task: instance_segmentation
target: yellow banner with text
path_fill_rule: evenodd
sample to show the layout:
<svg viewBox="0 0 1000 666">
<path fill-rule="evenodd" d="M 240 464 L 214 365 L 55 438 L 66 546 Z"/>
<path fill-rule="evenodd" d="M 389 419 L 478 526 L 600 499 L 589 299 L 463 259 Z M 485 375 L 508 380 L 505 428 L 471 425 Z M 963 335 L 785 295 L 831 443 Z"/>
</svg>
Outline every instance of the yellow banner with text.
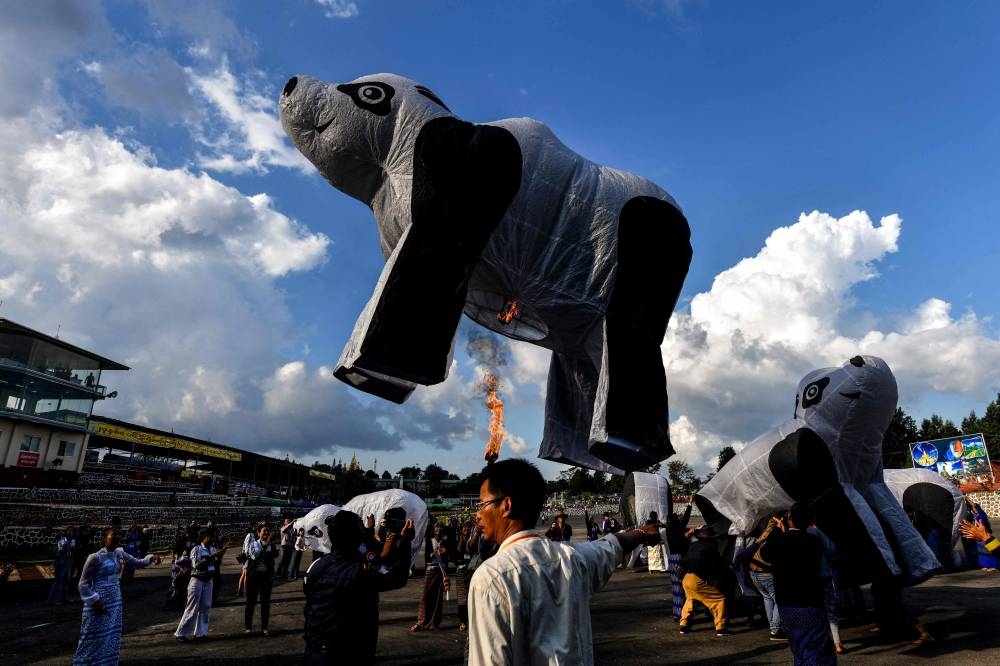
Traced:
<svg viewBox="0 0 1000 666">
<path fill-rule="evenodd" d="M 146 445 L 178 450 L 200 455 L 204 455 L 234 461 L 242 461 L 242 453 L 228 450 L 180 438 L 154 434 L 105 423 L 97 422 L 90 422 L 89 432 L 93 434 Z"/>
</svg>

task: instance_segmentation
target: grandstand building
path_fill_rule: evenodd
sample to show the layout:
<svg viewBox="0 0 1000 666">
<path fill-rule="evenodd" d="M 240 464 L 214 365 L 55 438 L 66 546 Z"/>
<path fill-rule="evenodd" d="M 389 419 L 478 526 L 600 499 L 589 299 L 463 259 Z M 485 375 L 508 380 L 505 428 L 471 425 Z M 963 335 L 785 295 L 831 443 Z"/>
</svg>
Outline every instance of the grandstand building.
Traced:
<svg viewBox="0 0 1000 666">
<path fill-rule="evenodd" d="M 0 317 L 0 477 L 1 485 L 48 485 L 69 473 L 74 478 L 83 468 L 88 440 L 88 426 L 95 402 L 108 397 L 101 375 L 108 370 L 129 370 L 127 366 L 6 319 Z"/>
</svg>

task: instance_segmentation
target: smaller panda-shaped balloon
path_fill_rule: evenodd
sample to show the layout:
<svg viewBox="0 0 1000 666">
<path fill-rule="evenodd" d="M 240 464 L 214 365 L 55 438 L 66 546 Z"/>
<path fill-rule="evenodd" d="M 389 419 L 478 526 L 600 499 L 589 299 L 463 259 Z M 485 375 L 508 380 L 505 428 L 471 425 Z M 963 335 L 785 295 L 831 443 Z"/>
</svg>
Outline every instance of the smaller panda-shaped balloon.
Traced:
<svg viewBox="0 0 1000 666">
<path fill-rule="evenodd" d="M 737 454 L 699 492 L 694 501 L 707 521 L 736 535 L 747 534 L 759 519 L 798 502 L 806 502 L 815 510 L 817 526 L 837 545 L 838 572 L 843 585 L 855 585 L 901 574 L 908 584 L 926 579 L 941 567 L 883 480 L 882 439 L 896 409 L 897 387 L 894 375 L 882 358 L 857 355 L 838 368 L 822 368 L 809 373 L 801 380 L 796 395 L 794 418 L 758 437 Z"/>
<path fill-rule="evenodd" d="M 688 223 L 670 194 L 644 178 L 588 161 L 562 144 L 547 126 L 529 118 L 514 118 L 475 125 L 457 118 L 437 95 L 415 81 L 393 74 L 376 74 L 338 85 L 299 75 L 288 80 L 278 101 L 282 125 L 295 145 L 333 186 L 372 208 L 386 264 L 371 299 L 362 312 L 334 374 L 357 389 L 400 403 L 419 385 L 436 384 L 446 379 L 461 313 L 496 333 L 552 349 L 541 457 L 599 469 L 635 470 L 663 460 L 674 452 L 669 440 L 666 380 L 660 346 L 692 257 Z"/>
</svg>

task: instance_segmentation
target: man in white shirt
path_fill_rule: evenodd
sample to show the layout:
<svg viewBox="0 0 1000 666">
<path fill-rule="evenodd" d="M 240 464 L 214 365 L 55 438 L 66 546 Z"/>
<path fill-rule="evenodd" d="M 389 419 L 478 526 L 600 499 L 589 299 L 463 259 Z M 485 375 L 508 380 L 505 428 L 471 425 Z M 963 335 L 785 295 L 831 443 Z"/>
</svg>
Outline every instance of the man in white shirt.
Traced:
<svg viewBox="0 0 1000 666">
<path fill-rule="evenodd" d="M 662 539 L 653 525 L 577 544 L 550 541 L 534 531 L 545 497 L 545 482 L 537 468 L 524 459 L 508 459 L 483 468 L 478 514 L 484 537 L 501 544 L 498 553 L 476 568 L 469 587 L 469 665 L 474 666 L 493 664 L 594 664 L 589 604 L 591 596 L 607 582 L 624 552 L 630 552 L 639 545 L 658 545 Z"/>
</svg>

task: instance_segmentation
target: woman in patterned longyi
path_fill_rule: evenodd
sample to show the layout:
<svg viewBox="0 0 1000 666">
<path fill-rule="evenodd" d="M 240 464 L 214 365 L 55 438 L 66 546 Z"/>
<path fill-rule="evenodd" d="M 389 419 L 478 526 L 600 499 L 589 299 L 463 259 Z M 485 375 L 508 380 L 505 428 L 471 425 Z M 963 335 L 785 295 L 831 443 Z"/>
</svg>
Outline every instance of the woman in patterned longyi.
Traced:
<svg viewBox="0 0 1000 666">
<path fill-rule="evenodd" d="M 103 547 L 88 557 L 83 567 L 79 587 L 80 599 L 84 603 L 80 636 L 73 662 L 75 666 L 114 666 L 118 665 L 122 630 L 123 607 L 119 581 L 122 563 L 140 568 L 159 563 L 160 558 L 150 554 L 141 559 L 133 557 L 119 547 L 119 536 L 115 530 L 110 528 L 104 531 L 102 538 Z"/>
</svg>

